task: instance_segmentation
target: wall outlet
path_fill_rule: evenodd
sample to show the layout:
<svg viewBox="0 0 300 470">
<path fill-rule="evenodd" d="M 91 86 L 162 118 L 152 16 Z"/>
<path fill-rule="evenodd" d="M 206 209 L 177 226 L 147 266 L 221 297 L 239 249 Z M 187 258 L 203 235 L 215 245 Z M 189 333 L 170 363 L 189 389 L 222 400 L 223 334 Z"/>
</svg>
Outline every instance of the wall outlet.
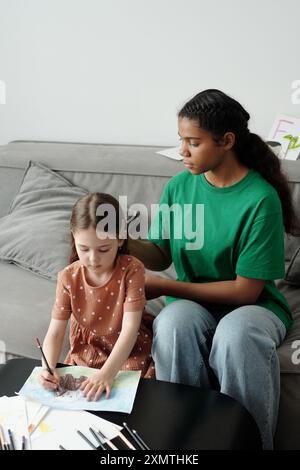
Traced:
<svg viewBox="0 0 300 470">
<path fill-rule="evenodd" d="M 2 80 L 0 80 L 0 104 L 6 104 L 6 85 L 4 81 Z"/>
</svg>

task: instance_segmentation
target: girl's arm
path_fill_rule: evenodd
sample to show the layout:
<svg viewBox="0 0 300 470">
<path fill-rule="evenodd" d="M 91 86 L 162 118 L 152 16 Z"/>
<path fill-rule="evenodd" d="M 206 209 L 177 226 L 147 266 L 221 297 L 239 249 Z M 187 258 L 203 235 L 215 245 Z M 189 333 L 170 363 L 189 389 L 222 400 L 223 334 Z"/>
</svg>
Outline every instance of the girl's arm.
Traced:
<svg viewBox="0 0 300 470">
<path fill-rule="evenodd" d="M 51 319 L 51 321 L 45 338 L 43 344 L 43 351 L 51 370 L 55 370 L 61 352 L 66 329 L 68 320 Z M 40 381 L 42 385 L 46 388 L 52 389 L 56 389 L 58 384 L 58 378 L 56 375 L 52 376 L 46 369 L 46 365 L 43 363 L 45 370 L 43 370 L 40 376 Z"/>
<path fill-rule="evenodd" d="M 162 278 L 158 276 L 148 275 L 146 279 L 145 291 L 147 300 L 164 295 L 166 295 L 201 302 L 227 304 L 239 305 L 246 304 L 254 304 L 264 288 L 265 281 L 256 279 L 248 278 L 237 275 L 236 280 L 221 281 L 206 283 L 190 283 L 167 279 Z"/>
<path fill-rule="evenodd" d="M 123 316 L 122 326 L 120 335 L 111 352 L 108 358 L 100 371 L 95 373 L 90 379 L 82 383 L 81 389 L 88 400 L 94 399 L 96 401 L 98 400 L 102 392 L 106 389 L 106 398 L 108 398 L 110 393 L 112 383 L 115 377 L 129 356 L 136 342 L 143 311 L 130 312 L 126 311 Z"/>
<path fill-rule="evenodd" d="M 108 358 L 102 368 L 103 373 L 106 373 L 107 370 L 115 376 L 119 371 L 125 362 L 128 358 L 136 342 L 138 333 L 140 327 L 142 315 L 143 311 L 137 311 L 135 312 L 124 312 L 121 331 L 119 337 Z"/>
</svg>

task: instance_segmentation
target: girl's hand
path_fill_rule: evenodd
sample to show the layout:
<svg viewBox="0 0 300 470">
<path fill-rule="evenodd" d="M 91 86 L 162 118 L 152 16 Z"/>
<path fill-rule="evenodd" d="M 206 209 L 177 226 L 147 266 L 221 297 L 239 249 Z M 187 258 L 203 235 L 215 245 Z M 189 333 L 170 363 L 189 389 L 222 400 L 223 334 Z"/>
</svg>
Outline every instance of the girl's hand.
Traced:
<svg viewBox="0 0 300 470">
<path fill-rule="evenodd" d="M 59 387 L 59 377 L 55 371 L 53 371 L 54 376 L 50 374 L 47 369 L 43 369 L 38 378 L 38 379 L 40 383 L 45 389 L 50 390 L 57 390 Z"/>
<path fill-rule="evenodd" d="M 94 374 L 93 376 L 86 380 L 81 384 L 80 390 L 82 390 L 84 395 L 88 401 L 98 401 L 100 397 L 104 390 L 106 391 L 106 399 L 109 398 L 110 393 L 112 384 L 116 376 L 108 373 L 104 373 L 100 371 Z"/>
<path fill-rule="evenodd" d="M 159 297 L 163 295 L 164 295 L 164 291 L 163 286 L 165 279 L 159 276 L 146 274 L 145 279 L 145 295 L 147 300 L 148 300 Z"/>
</svg>

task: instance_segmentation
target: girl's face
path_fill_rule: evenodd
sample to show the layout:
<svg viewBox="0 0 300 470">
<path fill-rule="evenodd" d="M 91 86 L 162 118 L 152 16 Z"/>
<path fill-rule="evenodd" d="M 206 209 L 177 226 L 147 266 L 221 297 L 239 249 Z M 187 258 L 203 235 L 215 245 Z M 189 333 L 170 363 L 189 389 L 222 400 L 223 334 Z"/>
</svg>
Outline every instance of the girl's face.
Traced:
<svg viewBox="0 0 300 470">
<path fill-rule="evenodd" d="M 84 266 L 92 273 L 95 275 L 101 275 L 111 271 L 114 267 L 114 263 L 119 249 L 123 244 L 124 240 L 109 238 L 107 233 L 99 233 L 99 237 L 98 239 L 95 227 L 90 227 L 84 230 L 79 230 L 73 233 L 76 248 L 79 259 Z"/>
<path fill-rule="evenodd" d="M 211 133 L 205 130 L 201 129 L 196 121 L 184 117 L 178 119 L 178 132 L 181 142 L 180 154 L 183 156 L 183 162 L 185 166 L 191 173 L 196 175 L 213 170 L 223 163 L 226 151 L 232 148 L 232 142 L 228 147 L 227 133 L 224 137 L 224 142 L 218 144 L 214 141 Z"/>
</svg>

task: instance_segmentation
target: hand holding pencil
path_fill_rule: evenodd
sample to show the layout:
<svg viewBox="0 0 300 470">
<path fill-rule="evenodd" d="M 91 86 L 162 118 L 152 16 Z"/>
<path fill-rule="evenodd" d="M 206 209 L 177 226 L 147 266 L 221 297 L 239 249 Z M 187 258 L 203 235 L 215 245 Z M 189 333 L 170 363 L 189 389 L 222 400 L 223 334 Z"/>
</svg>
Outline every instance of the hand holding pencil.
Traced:
<svg viewBox="0 0 300 470">
<path fill-rule="evenodd" d="M 38 338 L 36 338 L 37 344 L 41 352 L 42 357 L 44 364 L 47 368 L 43 369 L 39 377 L 40 382 L 43 387 L 49 390 L 57 390 L 59 387 L 59 376 L 56 374 L 55 369 L 51 369 L 45 356 L 42 347 Z"/>
<path fill-rule="evenodd" d="M 44 388 L 48 390 L 54 390 L 52 391 L 58 390 L 59 386 L 59 377 L 54 371 L 52 375 L 45 369 L 43 369 L 39 376 L 39 381 Z"/>
</svg>

